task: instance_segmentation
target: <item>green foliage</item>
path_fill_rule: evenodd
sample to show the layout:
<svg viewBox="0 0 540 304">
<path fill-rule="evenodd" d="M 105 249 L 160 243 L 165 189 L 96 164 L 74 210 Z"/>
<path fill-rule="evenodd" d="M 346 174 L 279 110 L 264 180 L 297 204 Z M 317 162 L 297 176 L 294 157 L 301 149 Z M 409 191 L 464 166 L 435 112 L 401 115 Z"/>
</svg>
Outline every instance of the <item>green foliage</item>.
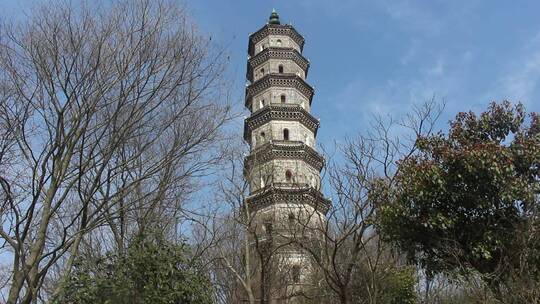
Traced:
<svg viewBox="0 0 540 304">
<path fill-rule="evenodd" d="M 503 261 L 513 261 L 512 256 L 525 245 L 514 237 L 534 219 L 538 208 L 540 148 L 540 118 L 535 114 L 530 114 L 530 123 L 526 124 L 527 119 L 523 107 L 519 104 L 513 108 L 508 101 L 501 104 L 492 103 L 487 111 L 478 116 L 473 113 L 459 113 L 452 123 L 449 135 L 439 134 L 418 139 L 419 154 L 399 161 L 395 182 L 391 187 L 382 182 L 370 195 L 382 205 L 379 215 L 379 229 L 387 239 L 393 241 L 413 260 L 432 272 L 465 273 L 471 269 L 487 277 L 505 275 L 497 272 Z"/>
<path fill-rule="evenodd" d="M 410 304 L 417 303 L 417 296 L 415 288 L 417 280 L 415 269 L 411 266 L 400 266 L 396 265 L 395 261 L 386 256 L 381 256 L 380 259 L 390 259 L 381 263 L 378 268 L 370 271 L 366 260 L 360 261 L 354 271 L 349 289 L 351 303 L 370 303 L 393 304 Z M 335 303 L 338 299 L 328 302 Z"/>
<path fill-rule="evenodd" d="M 416 281 L 415 271 L 413 267 L 402 267 L 400 268 L 393 268 L 387 277 L 381 283 L 383 292 L 384 290 L 382 301 L 378 301 L 378 303 L 398 304 L 412 304 L 417 303 L 417 298 L 415 289 Z"/>
<path fill-rule="evenodd" d="M 96 261 L 80 260 L 75 266 L 69 279 L 62 289 L 60 294 L 52 303 L 116 303 L 129 303 L 184 304 L 191 303 L 195 304 L 212 303 L 211 286 L 208 279 L 200 270 L 199 266 L 188 259 L 188 251 L 184 245 L 176 245 L 161 239 L 138 238 L 132 244 L 125 255 L 111 255 Z"/>
</svg>

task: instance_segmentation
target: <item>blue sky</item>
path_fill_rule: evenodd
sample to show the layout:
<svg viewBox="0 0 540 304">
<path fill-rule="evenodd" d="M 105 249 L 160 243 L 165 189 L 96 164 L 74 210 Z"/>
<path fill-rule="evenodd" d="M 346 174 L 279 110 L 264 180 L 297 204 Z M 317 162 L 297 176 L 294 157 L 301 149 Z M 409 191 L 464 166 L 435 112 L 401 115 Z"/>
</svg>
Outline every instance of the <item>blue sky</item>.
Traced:
<svg viewBox="0 0 540 304">
<path fill-rule="evenodd" d="M 269 1 L 237 0 L 231 1 L 193 0 L 187 2 L 201 29 L 228 47 L 231 57 L 231 74 L 236 78 L 235 99 L 242 103 L 247 53 L 247 36 L 264 25 L 273 7 L 277 10 L 283 22 L 291 22 L 306 39 L 304 54 L 311 62 L 308 80 L 316 89 L 313 105 L 314 115 L 321 118 L 319 142 L 329 146 L 334 139 L 364 131 L 369 127 L 370 118 L 373 113 L 399 115 L 410 111 L 412 103 L 419 103 L 433 96 L 447 103 L 441 126 L 446 129 L 446 122 L 459 111 L 481 111 L 492 101 L 510 100 L 523 102 L 529 111 L 540 111 L 540 2 L 536 1 L 415 1 L 397 0 L 393 1 L 321 0 Z"/>
<path fill-rule="evenodd" d="M 419 103 L 434 96 L 447 104 L 440 128 L 459 111 L 482 111 L 491 100 L 499 101 L 506 99 L 523 102 L 529 111 L 540 111 L 540 1 L 437 1 L 380 0 L 374 1 L 342 0 L 337 1 L 319 0 L 186 0 L 185 2 L 201 30 L 227 49 L 230 57 L 229 76 L 235 81 L 232 90 L 233 103 L 243 104 L 248 35 L 264 25 L 272 9 L 277 9 L 283 23 L 292 23 L 306 39 L 304 54 L 311 62 L 308 80 L 316 89 L 313 105 L 313 114 L 321 119 L 321 128 L 318 135 L 320 143 L 327 145 L 348 135 L 367 131 L 372 114 L 391 114 L 397 116 L 410 111 L 412 103 Z M 31 7 L 32 0 L 0 0 L 7 16 L 21 15 L 20 11 Z"/>
<path fill-rule="evenodd" d="M 202 31 L 227 48 L 231 60 L 228 75 L 234 79 L 232 91 L 233 103 L 243 104 L 248 35 L 263 26 L 274 7 L 280 15 L 282 22 L 291 22 L 306 39 L 304 54 L 311 62 L 308 80 L 316 89 L 313 105 L 313 114 L 321 119 L 318 142 L 330 147 L 333 141 L 368 130 L 371 115 L 376 114 L 399 116 L 411 110 L 412 104 L 422 102 L 435 95 L 437 99 L 446 101 L 446 109 L 440 127 L 447 129 L 446 122 L 459 111 L 482 111 L 491 100 L 500 101 L 504 99 L 523 102 L 529 111 L 540 111 L 540 1 L 467 0 L 463 1 L 439 1 L 377 0 L 369 1 L 347 0 L 186 0 L 186 3 Z M 24 18 L 22 11 L 28 11 L 34 0 L 0 0 L 0 18 L 7 17 Z"/>
</svg>

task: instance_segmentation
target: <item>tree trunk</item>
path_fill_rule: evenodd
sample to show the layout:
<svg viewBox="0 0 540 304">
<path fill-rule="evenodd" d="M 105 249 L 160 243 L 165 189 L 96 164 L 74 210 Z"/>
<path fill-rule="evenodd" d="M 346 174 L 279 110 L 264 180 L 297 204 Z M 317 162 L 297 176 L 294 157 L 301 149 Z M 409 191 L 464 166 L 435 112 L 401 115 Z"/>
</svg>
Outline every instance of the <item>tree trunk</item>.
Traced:
<svg viewBox="0 0 540 304">
<path fill-rule="evenodd" d="M 339 294 L 340 299 L 340 303 L 343 304 L 348 304 L 350 300 L 348 295 L 347 288 L 345 287 L 341 287 L 340 290 L 340 296 Z"/>
<path fill-rule="evenodd" d="M 7 304 L 15 304 L 23 287 L 25 280 L 32 284 L 33 282 L 37 282 L 38 271 L 37 271 L 39 260 L 44 248 L 47 228 L 49 223 L 52 200 L 56 192 L 55 182 L 54 179 L 51 183 L 51 188 L 48 189 L 43 205 L 43 212 L 40 223 L 35 243 L 31 246 L 29 258 L 25 261 L 23 266 L 17 275 L 14 275 L 13 283 L 10 289 Z M 29 290 L 34 287 L 28 286 Z"/>
<path fill-rule="evenodd" d="M 24 280 L 24 275 L 23 270 L 18 270 L 13 276 L 12 285 L 9 292 L 8 298 L 6 303 L 9 304 L 16 304 L 20 290 L 22 289 L 22 287 Z"/>
</svg>

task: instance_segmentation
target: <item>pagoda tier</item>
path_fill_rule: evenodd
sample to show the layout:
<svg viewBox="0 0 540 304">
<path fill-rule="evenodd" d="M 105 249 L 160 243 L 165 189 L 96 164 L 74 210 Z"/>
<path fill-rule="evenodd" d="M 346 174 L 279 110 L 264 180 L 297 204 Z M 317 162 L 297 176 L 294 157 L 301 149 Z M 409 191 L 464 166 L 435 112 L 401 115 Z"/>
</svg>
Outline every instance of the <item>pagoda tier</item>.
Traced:
<svg viewBox="0 0 540 304">
<path fill-rule="evenodd" d="M 304 39 L 291 25 L 271 24 L 267 24 L 254 33 L 249 36 L 248 54 L 253 57 L 258 51 L 255 47 L 262 41 L 270 36 L 286 36 L 290 38 L 295 43 L 295 47 L 301 52 L 303 48 L 304 43 Z"/>
<path fill-rule="evenodd" d="M 262 164 L 270 161 L 282 159 L 288 160 L 293 159 L 301 160 L 310 165 L 319 172 L 321 171 L 324 165 L 324 158 L 312 148 L 300 141 L 293 141 L 275 140 L 258 147 L 258 148 L 250 153 L 250 155 L 245 158 L 244 165 L 244 171 L 248 172 L 257 164 Z"/>
<path fill-rule="evenodd" d="M 255 192 L 246 199 L 246 203 L 251 205 L 251 211 L 255 211 L 266 208 L 272 205 L 280 204 L 295 205 L 307 205 L 324 214 L 328 211 L 331 203 L 328 199 L 325 199 L 321 192 L 307 184 L 287 183 L 273 183 L 267 187 Z"/>
<path fill-rule="evenodd" d="M 246 92 L 245 105 L 248 109 L 252 109 L 253 98 L 262 92 L 270 88 L 294 88 L 308 100 L 310 105 L 314 94 L 314 89 L 303 79 L 299 76 L 295 74 L 266 74 L 266 75 L 252 84 L 246 87 Z"/>
<path fill-rule="evenodd" d="M 251 116 L 245 119 L 244 130 L 244 138 L 248 143 L 253 144 L 251 140 L 252 132 L 261 126 L 273 121 L 286 121 L 297 122 L 301 124 L 311 131 L 316 135 L 319 125 L 319 121 L 299 105 L 291 104 L 272 104 L 266 106 L 252 114 Z"/>
<path fill-rule="evenodd" d="M 250 82 L 254 82 L 254 70 L 260 67 L 269 61 L 274 60 L 278 61 L 288 60 L 292 61 L 295 65 L 303 71 L 304 78 L 306 78 L 309 67 L 309 61 L 301 55 L 302 54 L 295 49 L 291 47 L 284 48 L 282 47 L 268 47 L 256 55 L 252 57 L 248 60 L 246 77 Z"/>
</svg>

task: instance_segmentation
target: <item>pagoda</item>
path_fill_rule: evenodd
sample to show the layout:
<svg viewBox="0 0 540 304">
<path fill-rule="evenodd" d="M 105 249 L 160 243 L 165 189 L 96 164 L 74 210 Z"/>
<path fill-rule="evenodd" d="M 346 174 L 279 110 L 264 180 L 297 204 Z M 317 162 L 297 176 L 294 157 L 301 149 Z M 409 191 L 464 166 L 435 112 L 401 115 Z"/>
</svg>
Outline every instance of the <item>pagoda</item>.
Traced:
<svg viewBox="0 0 540 304">
<path fill-rule="evenodd" d="M 317 227 L 320 227 L 330 203 L 321 192 L 321 171 L 324 165 L 324 159 L 316 150 L 316 136 L 320 121 L 311 115 L 311 111 L 314 89 L 306 82 L 310 63 L 302 54 L 305 39 L 290 25 L 281 23 L 278 15 L 274 10 L 265 26 L 249 36 L 247 71 L 246 75 L 248 82 L 245 95 L 245 105 L 251 115 L 245 119 L 244 138 L 250 147 L 250 154 L 245 158 L 244 174 L 249 184 L 250 195 L 245 202 L 250 215 L 250 242 L 254 248 L 253 259 L 258 266 L 254 281 L 264 286 L 255 288 L 258 300 L 262 303 L 294 303 L 313 286 L 313 270 L 311 256 L 305 249 L 318 239 Z"/>
</svg>

